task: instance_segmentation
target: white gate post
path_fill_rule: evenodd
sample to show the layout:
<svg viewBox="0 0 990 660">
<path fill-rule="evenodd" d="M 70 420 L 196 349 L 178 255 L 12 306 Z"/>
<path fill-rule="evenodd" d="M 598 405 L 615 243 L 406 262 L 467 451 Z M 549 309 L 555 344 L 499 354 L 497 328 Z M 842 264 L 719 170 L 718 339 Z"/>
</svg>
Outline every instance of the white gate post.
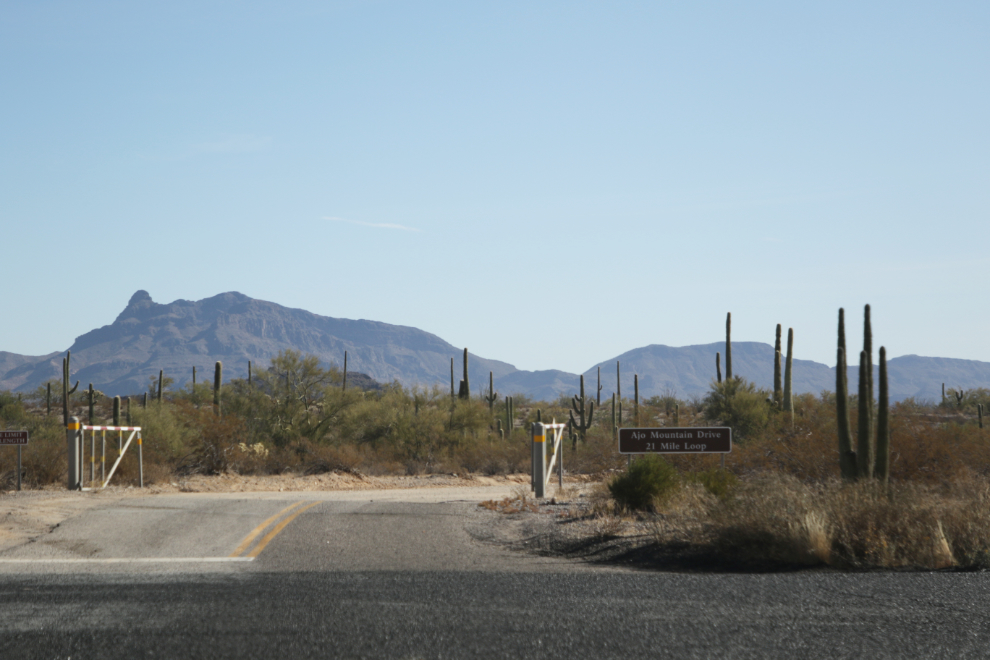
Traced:
<svg viewBox="0 0 990 660">
<path fill-rule="evenodd" d="M 67 448 L 68 456 L 68 490 L 79 490 L 82 486 L 81 480 L 82 476 L 81 457 L 81 424 L 78 418 L 73 416 L 69 419 L 69 423 L 66 429 Z"/>
<path fill-rule="evenodd" d="M 535 496 L 539 498 L 545 497 L 546 477 L 546 438 L 544 425 L 540 422 L 535 422 L 532 427 L 533 437 L 533 476 Z"/>
</svg>

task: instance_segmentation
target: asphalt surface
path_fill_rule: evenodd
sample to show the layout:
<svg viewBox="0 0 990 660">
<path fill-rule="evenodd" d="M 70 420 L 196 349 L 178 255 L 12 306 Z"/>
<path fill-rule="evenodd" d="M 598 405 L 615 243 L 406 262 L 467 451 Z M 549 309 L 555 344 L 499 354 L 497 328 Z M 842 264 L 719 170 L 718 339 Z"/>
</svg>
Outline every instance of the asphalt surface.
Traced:
<svg viewBox="0 0 990 660">
<path fill-rule="evenodd" d="M 0 553 L 0 658 L 300 658 L 315 657 L 450 658 L 609 657 L 732 658 L 990 658 L 990 579 L 986 573 L 846 573 L 815 571 L 771 574 L 690 574 L 637 571 L 532 555 L 477 541 L 467 530 L 494 515 L 477 508 L 478 493 L 446 489 L 439 491 L 168 496 L 130 500 L 82 513 L 35 542 Z"/>
</svg>

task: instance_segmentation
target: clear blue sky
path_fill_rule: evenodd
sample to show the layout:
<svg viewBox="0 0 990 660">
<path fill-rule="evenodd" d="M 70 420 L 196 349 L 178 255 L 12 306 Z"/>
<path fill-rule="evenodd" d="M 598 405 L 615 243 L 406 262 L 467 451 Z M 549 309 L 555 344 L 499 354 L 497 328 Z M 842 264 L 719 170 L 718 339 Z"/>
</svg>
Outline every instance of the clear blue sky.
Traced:
<svg viewBox="0 0 990 660">
<path fill-rule="evenodd" d="M 78 334 L 111 322 L 138 288 L 162 303 L 233 291 L 322 314 L 416 326 L 475 352 L 525 368 L 579 371 L 635 347 L 656 343 L 678 346 L 722 340 L 725 311 L 733 311 L 734 339 L 772 342 L 775 323 L 796 328 L 796 356 L 833 363 L 836 310 L 845 305 L 856 336 L 863 303 L 873 304 L 875 345 L 886 345 L 891 356 L 910 354 L 990 360 L 990 308 L 985 287 L 990 269 L 990 2 L 795 3 L 413 2 L 197 2 L 7 2 L 0 4 L 0 217 L 5 279 L 0 349 L 35 355 L 67 348 Z"/>
</svg>

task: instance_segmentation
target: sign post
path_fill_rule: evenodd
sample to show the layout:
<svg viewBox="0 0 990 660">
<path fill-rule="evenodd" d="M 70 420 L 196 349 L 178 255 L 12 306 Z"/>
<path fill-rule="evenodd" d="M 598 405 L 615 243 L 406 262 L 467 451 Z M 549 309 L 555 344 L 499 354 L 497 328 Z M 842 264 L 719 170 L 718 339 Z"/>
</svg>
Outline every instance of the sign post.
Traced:
<svg viewBox="0 0 990 660">
<path fill-rule="evenodd" d="M 5 445 L 16 445 L 17 449 L 17 490 L 22 491 L 22 447 L 28 444 L 29 436 L 28 431 L 0 431 L 0 446 Z"/>
<path fill-rule="evenodd" d="M 694 454 L 715 453 L 726 454 L 732 451 L 731 427 L 687 427 L 683 428 L 671 427 L 660 428 L 620 428 L 618 434 L 618 448 L 620 454 Z"/>
</svg>

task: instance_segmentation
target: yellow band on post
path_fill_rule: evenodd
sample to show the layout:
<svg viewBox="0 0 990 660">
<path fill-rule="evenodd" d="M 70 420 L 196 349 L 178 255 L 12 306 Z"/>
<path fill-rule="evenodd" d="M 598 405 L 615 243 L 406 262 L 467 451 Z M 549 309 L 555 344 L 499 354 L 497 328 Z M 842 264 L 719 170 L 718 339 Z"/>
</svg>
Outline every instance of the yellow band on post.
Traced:
<svg viewBox="0 0 990 660">
<path fill-rule="evenodd" d="M 534 435 L 533 438 L 534 443 L 540 443 L 545 442 L 546 435 Z"/>
<path fill-rule="evenodd" d="M 140 445 L 142 444 L 142 440 L 139 436 L 139 438 L 137 438 L 137 444 Z"/>
<path fill-rule="evenodd" d="M 69 430 L 80 430 L 81 426 L 81 423 L 72 423 L 70 422 L 67 426 L 68 431 Z"/>
</svg>

